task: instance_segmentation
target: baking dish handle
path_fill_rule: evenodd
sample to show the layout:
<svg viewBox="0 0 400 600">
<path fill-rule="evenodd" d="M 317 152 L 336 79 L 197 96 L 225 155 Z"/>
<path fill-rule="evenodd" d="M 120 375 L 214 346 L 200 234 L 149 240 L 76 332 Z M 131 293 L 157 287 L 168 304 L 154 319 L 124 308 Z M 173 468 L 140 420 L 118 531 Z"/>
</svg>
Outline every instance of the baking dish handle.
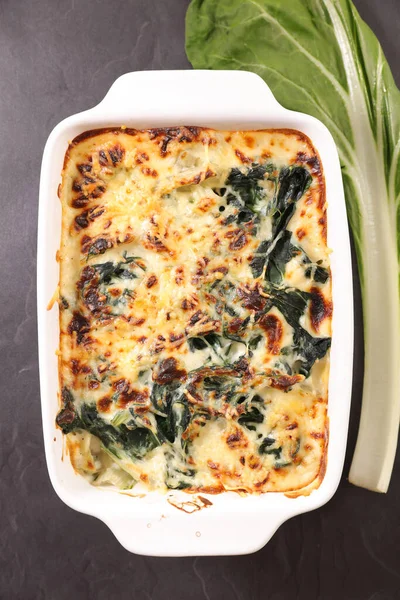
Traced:
<svg viewBox="0 0 400 600">
<path fill-rule="evenodd" d="M 249 125 L 249 117 L 256 122 L 269 116 L 273 110 L 274 114 L 287 111 L 277 102 L 268 86 L 258 75 L 245 71 L 187 70 L 189 71 L 147 71 L 126 73 L 117 79 L 101 102 L 90 112 L 101 114 L 114 115 L 120 123 L 122 117 L 129 121 L 135 120 L 136 112 L 140 113 L 140 121 L 144 121 L 144 126 L 152 126 L 172 124 L 181 125 L 182 114 L 187 125 L 204 124 L 199 119 L 208 125 L 216 125 L 223 120 L 225 128 L 227 124 L 227 99 L 229 99 L 229 113 L 237 126 L 242 119 Z M 169 98 L 169 102 L 163 103 L 163 98 Z"/>
<path fill-rule="evenodd" d="M 224 514 L 219 511 L 214 514 L 206 514 L 198 513 L 173 515 L 166 509 L 160 517 L 145 519 L 125 518 L 115 515 L 106 519 L 102 519 L 118 540 L 128 551 L 139 554 L 153 556 L 207 556 L 249 554 L 261 549 L 271 538 L 285 519 L 280 513 L 267 515 L 258 512 L 243 514 L 236 518 L 230 514 Z"/>
</svg>

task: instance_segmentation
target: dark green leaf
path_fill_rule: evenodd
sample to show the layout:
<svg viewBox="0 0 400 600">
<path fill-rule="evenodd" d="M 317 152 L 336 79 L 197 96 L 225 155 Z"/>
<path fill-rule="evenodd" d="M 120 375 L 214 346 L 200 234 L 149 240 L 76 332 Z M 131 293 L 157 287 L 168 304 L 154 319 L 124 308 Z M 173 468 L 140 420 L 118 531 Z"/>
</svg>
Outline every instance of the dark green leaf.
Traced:
<svg viewBox="0 0 400 600">
<path fill-rule="evenodd" d="M 323 284 L 328 280 L 329 276 L 329 272 L 328 270 L 324 268 L 319 266 L 313 268 L 311 266 L 306 269 L 305 274 L 306 278 L 313 278 L 315 282 Z"/>
<path fill-rule="evenodd" d="M 63 407 L 57 415 L 56 420 L 57 425 L 61 428 L 64 434 L 70 433 L 71 432 L 82 427 L 82 423 L 75 409 L 74 404 L 74 400 L 73 396 L 71 392 L 67 387 L 63 387 L 61 396 L 63 405 Z"/>
<path fill-rule="evenodd" d="M 306 309 L 310 294 L 306 292 L 302 292 L 298 290 L 277 290 L 273 290 L 272 302 L 283 314 L 286 320 L 293 329 L 293 342 L 292 351 L 298 354 L 298 362 L 297 369 L 293 370 L 308 377 L 311 369 L 316 360 L 323 358 L 330 347 L 331 343 L 331 338 L 321 338 L 311 336 L 300 324 L 300 319 Z"/>
<path fill-rule="evenodd" d="M 282 448 L 281 447 L 273 449 L 271 448 L 276 442 L 275 438 L 274 438 L 270 435 L 266 436 L 268 437 L 264 437 L 259 447 L 259 453 L 262 454 L 273 454 L 277 457 L 281 452 Z"/>
<path fill-rule="evenodd" d="M 285 274 L 286 264 L 295 256 L 299 254 L 300 250 L 295 246 L 291 242 L 292 235 L 290 231 L 285 230 L 276 241 L 266 258 L 267 267 L 265 276 L 267 281 L 275 285 L 280 285 Z"/>
<path fill-rule="evenodd" d="M 243 173 L 239 168 L 232 169 L 226 181 L 225 185 L 229 185 L 234 192 L 236 192 L 236 196 L 232 194 L 228 194 L 228 203 L 240 208 L 246 209 L 244 219 L 251 218 L 251 214 L 255 211 L 256 204 L 266 196 L 265 189 L 259 185 L 260 181 L 264 180 L 266 174 L 268 177 L 274 169 L 273 165 L 255 165 Z"/>
<path fill-rule="evenodd" d="M 261 335 L 257 335 L 250 340 L 248 344 L 248 347 L 251 351 L 252 350 L 256 349 L 258 345 L 261 341 L 263 338 L 264 337 L 260 334 Z"/>
<path fill-rule="evenodd" d="M 312 180 L 311 176 L 307 170 L 301 166 L 293 166 L 283 168 L 279 175 L 278 191 L 273 200 L 271 207 L 271 213 L 273 221 L 273 237 L 285 229 L 289 221 L 293 215 L 296 207 L 296 202 L 302 197 Z"/>
<path fill-rule="evenodd" d="M 125 453 L 135 458 L 142 458 L 150 451 L 159 445 L 160 442 L 150 429 L 138 427 L 134 429 L 128 429 L 124 423 L 117 428 L 105 422 L 98 414 L 95 404 L 89 405 L 83 403 L 80 416 L 84 428 L 99 438 L 105 447 L 118 456 Z"/>
<path fill-rule="evenodd" d="M 249 411 L 240 416 L 238 420 L 239 424 L 246 427 L 251 430 L 256 430 L 256 425 L 261 423 L 264 421 L 264 417 L 257 407 L 251 406 Z"/>
<path fill-rule="evenodd" d="M 306 377 L 308 377 L 313 366 L 316 360 L 321 359 L 324 357 L 331 345 L 331 338 L 320 338 L 311 336 L 307 331 L 300 327 L 295 329 L 293 337 L 293 350 L 299 354 L 299 359 L 300 365 L 298 369 L 298 372 Z"/>
</svg>

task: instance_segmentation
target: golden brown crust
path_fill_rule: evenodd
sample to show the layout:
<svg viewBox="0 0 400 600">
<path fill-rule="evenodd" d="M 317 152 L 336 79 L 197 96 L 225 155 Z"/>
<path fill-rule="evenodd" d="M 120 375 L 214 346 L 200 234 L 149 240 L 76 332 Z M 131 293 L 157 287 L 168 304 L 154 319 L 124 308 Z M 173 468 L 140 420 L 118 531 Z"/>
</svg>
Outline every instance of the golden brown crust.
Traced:
<svg viewBox="0 0 400 600">
<path fill-rule="evenodd" d="M 241 424 L 228 428 L 219 438 L 234 464 L 232 468 L 219 459 L 208 458 L 205 482 L 185 488 L 188 492 L 218 493 L 228 489 L 250 494 L 276 490 L 300 495 L 321 482 L 326 468 L 327 428 L 325 432 L 328 366 L 326 362 L 318 393 L 324 404 L 303 392 L 304 374 L 277 371 L 275 362 L 290 343 L 290 327 L 281 313 L 273 308 L 260 317 L 270 302 L 261 282 L 250 274 L 259 241 L 252 227 L 228 223 L 229 204 L 222 204 L 220 193 L 229 172 L 217 162 L 217 150 L 226 142 L 227 166 L 246 171 L 259 161 L 306 167 L 313 181 L 296 208 L 291 232 L 294 243 L 304 247 L 313 264 L 319 261 L 330 275 L 326 241 L 326 203 L 323 170 L 319 157 L 307 135 L 288 129 L 239 132 L 220 132 L 201 127 L 183 126 L 144 130 L 110 127 L 85 132 L 73 139 L 66 153 L 60 194 L 63 210 L 63 239 L 60 254 L 60 308 L 61 352 L 59 358 L 60 387 L 68 386 L 78 397 L 95 401 L 98 413 L 110 419 L 116 410 L 132 409 L 147 427 L 152 426 L 148 414 L 151 383 L 139 384 L 140 365 L 151 363 L 152 381 L 160 385 L 185 382 L 188 405 L 202 406 L 201 388 L 206 375 L 188 376 L 188 339 L 208 335 L 241 337 L 249 324 L 265 335 L 265 356 L 259 352 L 263 376 L 248 362 L 235 370 L 244 390 L 266 385 L 278 413 L 269 417 L 269 426 L 280 430 L 293 463 L 302 474 L 295 486 L 286 465 L 271 468 L 274 459 L 257 454 L 256 439 Z M 303 278 L 300 283 L 311 296 L 304 325 L 311 336 L 329 336 L 332 311 L 330 282 L 315 284 Z M 221 317 L 219 300 L 211 286 L 226 279 L 236 281 L 235 316 Z M 98 266 L 118 261 L 123 272 L 126 253 L 136 256 L 127 283 L 117 278 L 104 287 Z M 187 205 L 193 222 L 175 226 L 169 202 L 187 198 L 192 193 L 193 206 Z M 212 418 L 238 419 L 245 411 L 244 403 L 234 409 L 228 405 L 207 407 Z M 295 262 L 287 276 L 288 284 L 297 289 L 300 266 Z M 202 430 L 198 424 L 186 437 L 195 447 Z M 136 464 L 133 468 L 143 482 L 152 485 L 152 472 L 140 472 Z M 131 373 L 122 359 L 129 353 L 135 366 Z M 211 376 L 231 377 L 229 370 L 216 369 Z M 299 431 L 310 441 L 301 440 L 301 450 L 295 450 Z M 191 460 L 196 469 L 201 462 L 198 455 Z M 195 262 L 186 251 L 192 246 Z M 312 415 L 308 426 L 305 413 Z"/>
</svg>

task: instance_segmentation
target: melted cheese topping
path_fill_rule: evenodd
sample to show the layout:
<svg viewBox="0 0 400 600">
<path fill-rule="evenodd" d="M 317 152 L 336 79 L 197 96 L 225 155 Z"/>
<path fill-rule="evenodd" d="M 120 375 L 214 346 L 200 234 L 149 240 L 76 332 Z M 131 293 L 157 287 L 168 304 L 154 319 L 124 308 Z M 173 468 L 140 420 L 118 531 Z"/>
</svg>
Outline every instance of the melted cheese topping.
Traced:
<svg viewBox="0 0 400 600">
<path fill-rule="evenodd" d="M 327 394 L 332 310 L 329 253 L 326 244 L 326 209 L 323 172 L 318 155 L 307 137 L 294 130 L 227 132 L 188 127 L 153 130 L 106 129 L 83 134 L 72 142 L 66 155 L 61 186 L 62 238 L 60 253 L 60 377 L 63 401 L 57 421 L 67 435 L 71 459 L 75 469 L 96 484 L 129 488 L 140 480 L 149 490 L 174 488 L 215 493 L 227 490 L 254 492 L 280 491 L 306 493 L 319 484 L 323 476 L 327 441 Z"/>
</svg>

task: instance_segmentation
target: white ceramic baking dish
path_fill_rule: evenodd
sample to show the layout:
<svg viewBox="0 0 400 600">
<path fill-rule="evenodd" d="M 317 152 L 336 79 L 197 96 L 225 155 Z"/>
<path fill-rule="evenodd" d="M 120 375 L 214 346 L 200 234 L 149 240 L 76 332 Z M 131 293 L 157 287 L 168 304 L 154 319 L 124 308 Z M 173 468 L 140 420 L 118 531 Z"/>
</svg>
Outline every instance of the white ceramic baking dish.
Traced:
<svg viewBox="0 0 400 600">
<path fill-rule="evenodd" d="M 339 160 L 332 136 L 322 123 L 312 117 L 285 109 L 279 105 L 262 79 L 252 73 L 237 71 L 154 71 L 129 73 L 117 79 L 102 102 L 92 109 L 67 118 L 55 127 L 48 139 L 43 156 L 40 187 L 37 278 L 40 380 L 45 448 L 50 479 L 59 497 L 71 508 L 97 517 L 107 524 L 124 547 L 132 552 L 157 556 L 222 555 L 251 553 L 261 548 L 284 521 L 296 515 L 319 507 L 328 501 L 336 490 L 342 471 L 347 435 L 352 376 L 353 340 L 353 307 L 351 261 L 347 220 Z M 86 130 L 112 125 L 145 128 L 181 125 L 194 125 L 225 129 L 294 128 L 308 135 L 319 152 L 325 172 L 328 207 L 328 243 L 332 250 L 331 259 L 334 309 L 329 390 L 329 411 L 330 435 L 326 475 L 320 487 L 309 496 L 291 499 L 280 493 L 243 497 L 231 492 L 209 497 L 212 505 L 197 511 L 195 504 L 184 505 L 187 510 L 195 510 L 190 514 L 179 510 L 168 501 L 196 501 L 182 491 L 165 495 L 150 493 L 140 498 L 112 491 L 99 490 L 74 473 L 68 457 L 63 460 L 63 436 L 54 424 L 58 405 L 58 378 L 56 353 L 59 333 L 57 305 L 49 312 L 46 308 L 57 286 L 59 273 L 55 257 L 60 241 L 61 211 L 57 193 L 64 157 L 69 141 Z"/>
</svg>

